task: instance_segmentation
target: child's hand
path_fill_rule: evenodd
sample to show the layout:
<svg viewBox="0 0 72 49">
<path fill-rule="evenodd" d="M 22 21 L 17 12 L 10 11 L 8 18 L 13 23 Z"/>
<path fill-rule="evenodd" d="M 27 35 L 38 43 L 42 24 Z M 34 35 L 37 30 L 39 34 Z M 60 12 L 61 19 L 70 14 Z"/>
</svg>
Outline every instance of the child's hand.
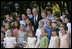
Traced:
<svg viewBox="0 0 72 49">
<path fill-rule="evenodd" d="M 15 48 L 17 44 L 16 43 L 15 41 L 14 44 L 13 42 L 14 48 Z"/>
</svg>

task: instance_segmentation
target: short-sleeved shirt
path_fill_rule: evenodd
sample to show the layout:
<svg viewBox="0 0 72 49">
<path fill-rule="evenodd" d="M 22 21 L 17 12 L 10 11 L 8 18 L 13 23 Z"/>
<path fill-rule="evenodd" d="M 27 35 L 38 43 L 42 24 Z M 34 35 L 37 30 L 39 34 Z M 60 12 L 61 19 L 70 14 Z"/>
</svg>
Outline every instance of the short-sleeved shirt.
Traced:
<svg viewBox="0 0 72 49">
<path fill-rule="evenodd" d="M 48 37 L 44 36 L 46 37 L 43 37 L 41 38 L 41 42 L 40 45 L 41 43 L 40 48 L 46 48 L 46 42 L 48 42 Z"/>
</svg>

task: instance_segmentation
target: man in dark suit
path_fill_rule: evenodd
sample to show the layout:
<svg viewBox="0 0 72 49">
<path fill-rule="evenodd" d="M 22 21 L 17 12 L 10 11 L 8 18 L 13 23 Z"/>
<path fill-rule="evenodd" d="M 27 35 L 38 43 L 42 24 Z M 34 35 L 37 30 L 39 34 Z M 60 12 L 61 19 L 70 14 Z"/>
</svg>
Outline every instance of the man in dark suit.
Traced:
<svg viewBox="0 0 72 49">
<path fill-rule="evenodd" d="M 32 23 L 34 27 L 34 31 L 36 34 L 37 27 L 38 29 L 38 24 L 39 20 L 41 20 L 42 19 L 40 15 L 38 15 L 38 10 L 35 8 L 33 8 L 32 12 L 33 14 Z"/>
</svg>

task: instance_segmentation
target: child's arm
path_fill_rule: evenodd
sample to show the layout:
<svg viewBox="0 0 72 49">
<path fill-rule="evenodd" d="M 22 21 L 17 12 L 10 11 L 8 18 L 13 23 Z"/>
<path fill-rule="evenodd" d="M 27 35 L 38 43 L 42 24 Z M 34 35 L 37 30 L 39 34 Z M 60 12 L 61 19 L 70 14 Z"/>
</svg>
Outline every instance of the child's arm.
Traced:
<svg viewBox="0 0 72 49">
<path fill-rule="evenodd" d="M 44 48 L 48 48 L 48 37 L 45 38 L 46 43 L 46 47 Z"/>
<path fill-rule="evenodd" d="M 13 40 L 14 49 L 15 48 L 17 44 L 16 39 L 15 37 Z"/>
<path fill-rule="evenodd" d="M 54 41 L 56 41 L 56 45 L 55 48 L 59 48 L 60 44 L 60 39 L 58 38 Z"/>
<path fill-rule="evenodd" d="M 18 37 L 18 31 L 17 34 L 16 41 L 17 43 Z"/>
<path fill-rule="evenodd" d="M 27 41 L 27 34 L 25 32 L 25 41 Z"/>
<path fill-rule="evenodd" d="M 34 30 L 34 26 L 32 26 L 32 30 Z"/>
<path fill-rule="evenodd" d="M 48 41 L 46 41 L 46 48 L 48 48 Z"/>
<path fill-rule="evenodd" d="M 67 34 L 66 39 L 68 47 L 69 49 L 69 38 Z"/>
<path fill-rule="evenodd" d="M 40 44 L 40 39 L 38 39 L 36 43 L 35 49 L 36 48 L 38 48 Z"/>
<path fill-rule="evenodd" d="M 4 38 L 4 41 L 3 46 L 6 47 L 6 40 Z"/>
</svg>

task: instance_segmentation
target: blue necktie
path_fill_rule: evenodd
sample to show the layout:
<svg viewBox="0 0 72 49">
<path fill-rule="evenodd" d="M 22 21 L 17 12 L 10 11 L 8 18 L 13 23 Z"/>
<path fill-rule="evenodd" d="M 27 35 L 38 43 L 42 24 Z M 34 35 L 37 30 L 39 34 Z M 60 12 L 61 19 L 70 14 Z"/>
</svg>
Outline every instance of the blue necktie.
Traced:
<svg viewBox="0 0 72 49">
<path fill-rule="evenodd" d="M 36 24 L 36 15 L 35 17 L 35 26 Z"/>
</svg>

